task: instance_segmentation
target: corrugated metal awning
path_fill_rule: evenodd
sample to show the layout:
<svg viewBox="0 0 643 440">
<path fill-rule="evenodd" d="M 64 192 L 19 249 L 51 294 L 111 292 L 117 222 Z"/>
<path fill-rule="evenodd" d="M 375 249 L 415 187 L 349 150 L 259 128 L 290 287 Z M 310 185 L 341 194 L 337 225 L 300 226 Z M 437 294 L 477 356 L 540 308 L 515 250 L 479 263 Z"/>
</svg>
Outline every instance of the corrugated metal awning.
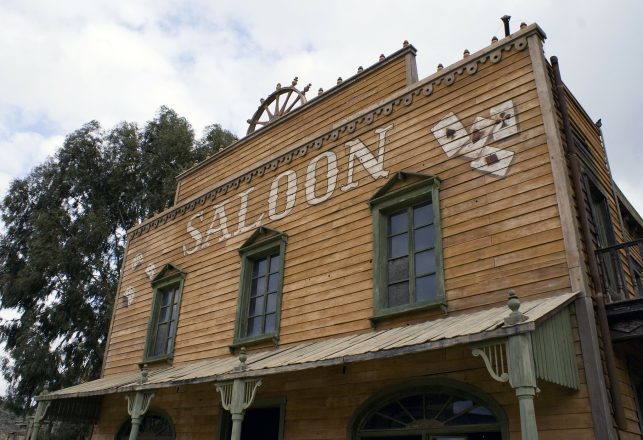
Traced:
<svg viewBox="0 0 643 440">
<path fill-rule="evenodd" d="M 241 377 L 260 377 L 292 371 L 391 357 L 499 338 L 514 334 L 534 331 L 538 323 L 548 318 L 574 300 L 578 293 L 568 293 L 553 297 L 527 301 L 521 304 L 520 310 L 528 319 L 515 326 L 504 326 L 504 319 L 510 312 L 505 305 L 471 313 L 463 313 L 416 324 L 358 334 L 284 346 L 271 350 L 248 353 L 245 371 L 238 371 L 239 361 L 237 357 L 215 358 L 183 365 L 150 370 L 146 383 L 138 383 L 142 375 L 138 372 L 114 375 L 39 396 L 37 400 L 48 400 L 102 395 L 148 389 L 157 389 L 187 384 L 226 381 Z"/>
</svg>

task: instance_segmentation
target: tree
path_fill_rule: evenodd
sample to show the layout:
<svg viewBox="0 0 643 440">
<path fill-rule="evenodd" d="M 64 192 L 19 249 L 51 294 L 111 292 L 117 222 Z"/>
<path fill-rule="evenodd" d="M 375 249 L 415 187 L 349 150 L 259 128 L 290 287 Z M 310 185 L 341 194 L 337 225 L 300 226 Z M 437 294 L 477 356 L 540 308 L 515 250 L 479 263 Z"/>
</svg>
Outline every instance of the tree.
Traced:
<svg viewBox="0 0 643 440">
<path fill-rule="evenodd" d="M 199 141 L 195 142 L 193 130 L 187 120 L 166 107 L 161 107 L 155 118 L 141 130 L 133 123 L 124 122 L 105 132 L 97 121 L 92 121 L 67 136 L 56 155 L 37 167 L 25 178 L 13 181 L 0 209 L 6 230 L 0 237 L 0 307 L 16 309 L 20 317 L 0 323 L 0 336 L 10 357 L 3 360 L 3 374 L 10 383 L 6 400 L 13 409 L 27 409 L 48 380 L 52 390 L 99 377 L 105 344 L 126 238 L 126 231 L 142 219 L 172 203 L 174 194 L 176 174 L 237 139 L 218 125 L 210 126 Z"/>
</svg>

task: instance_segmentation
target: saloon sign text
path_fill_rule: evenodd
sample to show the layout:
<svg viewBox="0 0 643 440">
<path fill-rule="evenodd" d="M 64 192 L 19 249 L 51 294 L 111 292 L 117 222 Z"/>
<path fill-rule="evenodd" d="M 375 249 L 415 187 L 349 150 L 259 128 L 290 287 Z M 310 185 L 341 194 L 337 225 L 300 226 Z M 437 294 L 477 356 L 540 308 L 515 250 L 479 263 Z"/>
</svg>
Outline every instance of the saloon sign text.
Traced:
<svg viewBox="0 0 643 440">
<path fill-rule="evenodd" d="M 298 176 L 294 170 L 289 169 L 276 176 L 271 183 L 265 210 L 257 218 L 247 219 L 249 197 L 254 190 L 253 186 L 233 197 L 227 199 L 211 208 L 211 213 L 202 210 L 194 214 L 187 222 L 186 229 L 191 238 L 188 244 L 182 246 L 184 255 L 189 255 L 209 246 L 211 242 L 223 242 L 232 237 L 257 228 L 268 218 L 272 221 L 282 219 L 291 213 L 297 202 Z M 347 166 L 348 170 L 346 183 L 340 187 L 340 191 L 348 191 L 357 187 L 359 183 L 354 177 L 355 166 L 360 163 L 373 179 L 384 178 L 390 173 L 384 169 L 384 159 L 386 144 L 386 134 L 393 128 L 393 124 L 374 130 L 379 139 L 375 155 L 360 139 L 354 139 L 345 143 L 348 161 Z M 330 150 L 313 157 L 308 164 L 304 178 L 304 185 L 306 202 L 311 205 L 317 205 L 329 199 L 333 194 L 337 186 L 338 176 L 337 155 Z M 326 165 L 325 187 L 316 183 L 317 168 Z M 226 212 L 226 207 L 232 199 L 237 199 L 240 205 L 236 213 Z M 279 203 L 280 193 L 285 199 L 285 203 Z M 285 184 L 285 192 L 280 190 Z"/>
</svg>

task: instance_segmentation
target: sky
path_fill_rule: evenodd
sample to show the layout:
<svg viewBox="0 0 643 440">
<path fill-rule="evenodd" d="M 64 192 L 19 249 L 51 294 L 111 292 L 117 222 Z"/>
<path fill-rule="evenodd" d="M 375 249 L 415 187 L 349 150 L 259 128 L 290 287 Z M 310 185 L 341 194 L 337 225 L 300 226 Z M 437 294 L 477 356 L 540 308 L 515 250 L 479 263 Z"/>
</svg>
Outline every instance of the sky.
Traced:
<svg viewBox="0 0 643 440">
<path fill-rule="evenodd" d="M 523 22 L 539 24 L 546 33 L 545 56 L 558 56 L 564 81 L 594 120 L 602 118 L 604 135 L 614 179 L 637 210 L 643 214 L 643 184 L 640 177 L 643 152 L 638 136 L 642 129 L 643 91 L 639 80 L 643 71 L 640 25 L 643 21 L 643 2 L 639 0 L 499 1 L 390 1 L 372 0 L 274 1 L 60 0 L 0 0 L 0 196 L 5 194 L 12 179 L 23 177 L 60 147 L 66 135 L 92 120 L 98 120 L 107 130 L 123 120 L 145 125 L 163 104 L 186 117 L 199 135 L 206 125 L 218 123 L 242 137 L 247 129 L 246 120 L 253 115 L 261 99 L 273 91 L 277 82 L 287 84 L 297 75 L 301 86 L 312 82 L 311 97 L 318 88 L 330 89 L 339 77 L 351 77 L 359 66 L 367 67 L 402 47 L 404 39 L 416 46 L 419 78 L 432 74 L 439 62 L 446 66 L 461 59 L 465 48 L 472 53 L 488 45 L 492 36 L 504 36 L 501 15 L 510 14 L 512 32 Z"/>
</svg>

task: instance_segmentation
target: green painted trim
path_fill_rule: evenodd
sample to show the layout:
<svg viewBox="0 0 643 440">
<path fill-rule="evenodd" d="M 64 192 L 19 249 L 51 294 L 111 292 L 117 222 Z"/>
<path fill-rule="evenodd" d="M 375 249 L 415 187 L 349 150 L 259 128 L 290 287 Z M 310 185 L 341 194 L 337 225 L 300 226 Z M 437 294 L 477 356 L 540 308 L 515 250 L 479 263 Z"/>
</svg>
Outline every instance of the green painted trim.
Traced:
<svg viewBox="0 0 643 440">
<path fill-rule="evenodd" d="M 250 237 L 239 250 L 241 261 L 241 270 L 233 342 L 228 346 L 231 350 L 244 345 L 251 345 L 272 340 L 277 345 L 279 336 L 284 274 L 286 250 L 286 246 L 288 239 L 287 234 L 260 226 Z M 275 332 L 250 337 L 244 336 L 247 331 L 247 314 L 249 303 L 252 263 L 256 259 L 266 256 L 276 251 L 281 255 L 279 284 L 277 290 L 277 299 L 275 319 Z M 273 234 L 261 241 L 260 237 L 269 233 Z"/>
<path fill-rule="evenodd" d="M 179 267 L 174 265 L 170 263 L 166 263 L 156 276 L 152 279 L 151 284 L 156 287 L 158 284 L 163 282 L 167 280 L 172 280 L 176 278 L 181 276 L 185 277 L 185 272 L 180 269 Z M 175 271 L 176 274 L 165 275 L 170 271 Z"/>
<path fill-rule="evenodd" d="M 400 193 L 407 192 L 407 191 L 411 192 L 418 188 L 421 188 L 427 186 L 434 186 L 439 188 L 441 182 L 436 176 L 427 175 L 416 173 L 399 172 L 392 178 L 369 199 L 368 203 L 371 208 L 377 205 L 392 201 L 394 202 L 400 200 Z M 412 177 L 423 179 L 415 183 L 391 192 L 388 191 L 399 181 L 404 181 Z"/>
<path fill-rule="evenodd" d="M 370 323 L 376 324 L 387 319 L 391 319 L 400 316 L 406 315 L 415 312 L 420 312 L 440 307 L 446 307 L 446 301 L 425 301 L 423 302 L 417 303 L 410 307 L 410 305 L 404 305 L 381 310 L 369 317 Z"/>
<path fill-rule="evenodd" d="M 152 285 L 154 289 L 150 316 L 148 322 L 148 327 L 142 363 L 149 363 L 167 360 L 172 360 L 180 316 L 183 288 L 186 274 L 179 269 L 177 275 L 170 277 L 157 277 L 153 280 Z M 155 334 L 159 311 L 159 291 L 166 287 L 175 285 L 178 284 L 178 297 L 177 302 L 178 306 L 175 330 L 172 336 L 172 342 L 169 349 L 169 353 L 161 355 L 153 356 L 150 354 L 155 340 Z M 172 266 L 177 269 L 175 266 L 169 264 L 164 267 Z"/>
<path fill-rule="evenodd" d="M 349 420 L 346 431 L 346 440 L 360 440 L 357 433 L 361 421 L 368 417 L 384 402 L 405 396 L 411 393 L 427 391 L 428 390 L 462 395 L 466 397 L 471 397 L 485 405 L 498 419 L 499 428 L 503 440 L 509 440 L 508 419 L 503 407 L 491 396 L 472 385 L 444 377 L 425 377 L 412 379 L 380 390 L 363 402 L 355 411 Z"/>
<path fill-rule="evenodd" d="M 399 172 L 384 185 L 369 201 L 372 212 L 373 234 L 373 284 L 374 290 L 373 307 L 374 313 L 370 319 L 373 323 L 386 318 L 399 316 L 407 312 L 418 311 L 438 306 L 446 307 L 446 295 L 445 291 L 439 195 L 440 180 L 434 176 L 413 173 Z M 387 295 L 387 226 L 387 216 L 392 212 L 405 208 L 410 208 L 414 205 L 431 200 L 433 212 L 434 246 L 436 265 L 436 299 L 427 301 L 415 302 L 390 308 L 386 305 Z M 398 181 L 409 177 L 422 178 L 423 180 L 391 192 L 387 192 Z M 414 295 L 414 284 L 410 282 L 411 295 L 412 299 Z"/>
<path fill-rule="evenodd" d="M 565 308 L 554 316 L 537 326 L 532 338 L 536 376 L 541 379 L 569 388 L 576 390 L 580 389 L 579 377 L 576 362 L 576 355 L 573 340 L 571 324 L 568 308 Z"/>
</svg>

